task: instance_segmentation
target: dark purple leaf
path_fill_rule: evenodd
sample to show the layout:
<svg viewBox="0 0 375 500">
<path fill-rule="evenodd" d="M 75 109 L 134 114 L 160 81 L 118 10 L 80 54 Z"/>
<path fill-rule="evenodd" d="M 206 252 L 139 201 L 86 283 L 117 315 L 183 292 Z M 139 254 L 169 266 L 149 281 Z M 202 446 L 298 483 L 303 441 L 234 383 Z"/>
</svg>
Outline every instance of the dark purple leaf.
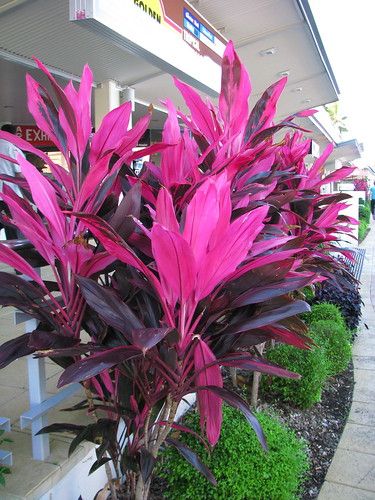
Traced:
<svg viewBox="0 0 375 500">
<path fill-rule="evenodd" d="M 70 383 L 79 382 L 94 377 L 103 371 L 123 362 L 140 355 L 142 353 L 138 348 L 130 346 L 120 346 L 91 356 L 81 360 L 69 366 L 60 377 L 58 383 L 58 388 Z"/>
<path fill-rule="evenodd" d="M 301 300 L 298 300 L 286 305 L 276 308 L 272 310 L 263 312 L 256 316 L 248 320 L 244 320 L 228 327 L 227 332 L 233 334 L 243 332 L 275 323 L 288 317 L 303 313 L 310 311 L 310 306 L 305 302 Z"/>
<path fill-rule="evenodd" d="M 61 433 L 70 432 L 76 434 L 80 433 L 85 427 L 86 426 L 81 425 L 66 423 L 55 423 L 44 427 L 37 432 L 36 435 L 39 435 L 49 433 L 56 433 L 63 432 Z"/>
<path fill-rule="evenodd" d="M 221 398 L 228 404 L 233 407 L 239 410 L 243 413 L 247 420 L 254 430 L 264 450 L 268 451 L 266 440 L 262 429 L 258 421 L 251 411 L 247 403 L 241 397 L 234 393 L 222 387 L 214 386 L 204 386 L 195 388 L 194 392 L 201 390 L 208 390 L 214 393 Z"/>
<path fill-rule="evenodd" d="M 129 190 L 121 202 L 116 211 L 109 221 L 109 223 L 123 239 L 127 240 L 130 235 L 133 231 L 135 224 L 132 216 L 139 219 L 141 199 L 141 184 L 137 183 Z"/>
<path fill-rule="evenodd" d="M 0 368 L 4 368 L 12 362 L 17 359 L 28 355 L 34 352 L 35 349 L 28 346 L 29 334 L 25 334 L 13 339 L 9 340 L 0 346 Z"/>
<path fill-rule="evenodd" d="M 122 333 L 131 344 L 133 342 L 132 331 L 145 328 L 144 326 L 135 315 L 132 311 L 119 297 L 115 291 L 101 286 L 89 278 L 77 277 L 77 280 L 80 286 L 83 295 L 90 307 L 96 311 L 105 322 Z"/>
<path fill-rule="evenodd" d="M 144 482 L 145 483 L 147 482 L 151 475 L 156 461 L 156 458 L 144 447 L 143 446 L 140 450 L 140 472 Z"/>
<path fill-rule="evenodd" d="M 270 362 L 270 361 L 243 353 L 238 353 L 227 356 L 218 360 L 219 364 L 223 366 L 234 367 L 242 369 L 256 371 L 285 378 L 298 379 L 300 378 L 300 375 L 285 369 L 276 364 Z"/>
<path fill-rule="evenodd" d="M 211 471 L 208 468 L 201 460 L 198 456 L 193 450 L 183 443 L 173 438 L 169 438 L 165 441 L 169 444 L 175 447 L 182 456 L 186 460 L 212 484 L 215 486 L 217 485 L 217 482 Z"/>
<path fill-rule="evenodd" d="M 98 460 L 94 462 L 90 469 L 88 473 L 88 475 L 90 475 L 102 466 L 111 460 L 111 458 L 109 457 L 103 457 Z"/>
<path fill-rule="evenodd" d="M 301 289 L 311 283 L 313 276 L 300 278 L 296 277 L 286 278 L 282 281 L 277 282 L 271 285 L 255 288 L 257 289 L 251 289 L 237 297 L 232 303 L 232 307 L 239 307 L 252 304 L 260 303 L 285 294 L 295 290 Z"/>
<path fill-rule="evenodd" d="M 133 344 L 137 346 L 142 349 L 149 349 L 153 347 L 164 338 L 171 332 L 172 332 L 173 328 L 147 328 L 145 329 L 141 329 L 133 330 L 132 335 Z"/>
<path fill-rule="evenodd" d="M 75 346 L 77 346 L 80 342 L 79 338 L 75 338 L 63 335 L 58 334 L 54 332 L 45 331 L 41 330 L 34 330 L 29 336 L 29 341 L 28 345 L 35 350 L 40 350 L 65 348 Z"/>
</svg>

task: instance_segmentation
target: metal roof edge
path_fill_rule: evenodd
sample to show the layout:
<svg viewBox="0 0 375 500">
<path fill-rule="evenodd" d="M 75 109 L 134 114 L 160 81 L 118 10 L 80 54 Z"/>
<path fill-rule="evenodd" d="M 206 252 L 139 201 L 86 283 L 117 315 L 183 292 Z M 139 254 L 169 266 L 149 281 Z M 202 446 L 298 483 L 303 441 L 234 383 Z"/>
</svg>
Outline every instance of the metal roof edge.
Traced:
<svg viewBox="0 0 375 500">
<path fill-rule="evenodd" d="M 298 6 L 308 26 L 312 36 L 315 42 L 320 56 L 324 66 L 325 66 L 328 76 L 333 86 L 335 92 L 338 98 L 339 92 L 339 87 L 327 54 L 318 29 L 312 12 L 308 0 L 296 0 Z"/>
</svg>

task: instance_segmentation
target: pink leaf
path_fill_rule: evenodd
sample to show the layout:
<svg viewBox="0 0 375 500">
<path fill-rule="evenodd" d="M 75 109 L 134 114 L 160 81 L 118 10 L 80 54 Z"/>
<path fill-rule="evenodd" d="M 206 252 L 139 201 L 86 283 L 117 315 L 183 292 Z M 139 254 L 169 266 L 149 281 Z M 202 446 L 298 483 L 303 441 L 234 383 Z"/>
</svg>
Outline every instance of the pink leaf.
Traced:
<svg viewBox="0 0 375 500">
<path fill-rule="evenodd" d="M 230 41 L 225 50 L 222 63 L 222 77 L 221 92 L 219 98 L 219 108 L 221 116 L 226 125 L 226 129 L 231 131 L 232 136 L 238 133 L 243 133 L 248 116 L 248 101 L 251 90 L 251 84 L 247 72 L 241 63 L 234 49 L 233 42 Z"/>
<path fill-rule="evenodd" d="M 15 269 L 23 274 L 28 276 L 40 285 L 44 287 L 44 283 L 40 277 L 32 267 L 20 256 L 16 252 L 9 248 L 4 244 L 0 243 L 0 260 L 4 263 Z"/>
<path fill-rule="evenodd" d="M 209 442 L 213 447 L 217 442 L 220 436 L 222 421 L 222 399 L 211 391 L 201 390 L 198 394 L 200 421 L 202 432 L 206 433 Z M 195 371 L 198 372 L 196 379 L 197 386 L 209 386 L 224 387 L 219 365 L 213 365 L 205 369 L 205 366 L 216 361 L 215 356 L 207 344 L 199 338 L 194 351 L 194 361 Z"/>
<path fill-rule="evenodd" d="M 171 195 L 167 189 L 162 188 L 159 192 L 156 204 L 156 221 L 161 225 L 168 230 L 173 231 L 177 233 L 179 232 L 179 226 L 176 217 L 173 205 L 173 201 Z"/>
<path fill-rule="evenodd" d="M 208 243 L 219 221 L 219 208 L 218 191 L 214 180 L 209 179 L 198 189 L 188 207 L 186 213 L 185 224 L 183 236 L 190 246 L 193 251 L 196 262 L 200 262 L 208 250 Z"/>
<path fill-rule="evenodd" d="M 268 211 L 268 207 L 262 206 L 240 217 L 233 222 L 217 244 L 206 256 L 203 260 L 200 267 L 197 278 L 197 299 L 199 300 L 207 296 L 215 287 L 232 273 L 245 259 L 254 240 L 264 226 L 263 221 Z"/>
<path fill-rule="evenodd" d="M 22 172 L 28 182 L 33 199 L 38 208 L 48 220 L 55 231 L 59 241 L 58 241 L 62 246 L 65 242 L 65 219 L 57 203 L 56 194 L 47 179 L 30 163 L 20 155 L 18 155 L 17 159 L 21 167 Z"/>
<path fill-rule="evenodd" d="M 218 138 L 219 132 L 215 127 L 210 110 L 199 95 L 193 88 L 174 77 L 174 83 L 181 93 L 184 99 L 186 104 L 190 110 L 192 117 L 192 119 L 196 127 L 211 143 L 216 141 Z"/>
<path fill-rule="evenodd" d="M 195 285 L 196 265 L 194 257 L 189 246 L 182 236 L 177 233 L 164 229 L 160 224 L 155 223 L 151 231 L 152 245 L 152 250 L 160 276 L 163 289 L 169 303 L 173 306 L 178 299 L 182 302 L 187 301 L 191 294 Z"/>
<path fill-rule="evenodd" d="M 109 112 L 103 119 L 98 130 L 94 135 L 92 139 L 90 155 L 89 159 L 91 164 L 95 164 L 98 160 L 107 154 L 117 149 L 126 135 L 132 108 L 131 102 L 125 102 L 125 103 Z"/>
</svg>

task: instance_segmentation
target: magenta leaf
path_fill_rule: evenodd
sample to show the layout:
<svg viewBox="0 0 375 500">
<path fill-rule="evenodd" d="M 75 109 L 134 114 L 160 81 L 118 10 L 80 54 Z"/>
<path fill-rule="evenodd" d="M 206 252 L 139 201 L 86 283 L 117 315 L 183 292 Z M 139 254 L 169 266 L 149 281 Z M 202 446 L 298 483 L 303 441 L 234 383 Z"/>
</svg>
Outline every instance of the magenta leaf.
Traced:
<svg viewBox="0 0 375 500">
<path fill-rule="evenodd" d="M 109 112 L 103 119 L 98 131 L 93 135 L 89 161 L 94 164 L 103 157 L 117 149 L 126 133 L 132 109 L 132 105 L 130 101 L 125 103 Z"/>
<path fill-rule="evenodd" d="M 28 276 L 37 283 L 43 287 L 43 282 L 41 278 L 38 274 L 19 254 L 2 243 L 0 243 L 0 258 L 2 262 L 17 270 L 17 271 Z"/>
<path fill-rule="evenodd" d="M 222 422 L 222 403 L 221 398 L 211 392 L 201 390 L 198 395 L 201 431 L 206 433 L 209 443 L 215 447 L 220 435 Z M 194 351 L 194 365 L 197 373 L 196 380 L 196 384 L 200 386 L 214 386 L 223 387 L 223 382 L 219 366 L 215 364 L 216 359 L 213 353 L 207 344 L 203 340 L 199 339 Z"/>
<path fill-rule="evenodd" d="M 177 233 L 164 229 L 160 224 L 155 223 L 151 232 L 152 244 L 152 250 L 160 276 L 162 286 L 170 304 L 174 304 L 178 299 L 184 302 L 189 298 L 194 288 L 195 282 L 196 265 L 194 257 L 189 246 L 182 236 Z"/>
</svg>

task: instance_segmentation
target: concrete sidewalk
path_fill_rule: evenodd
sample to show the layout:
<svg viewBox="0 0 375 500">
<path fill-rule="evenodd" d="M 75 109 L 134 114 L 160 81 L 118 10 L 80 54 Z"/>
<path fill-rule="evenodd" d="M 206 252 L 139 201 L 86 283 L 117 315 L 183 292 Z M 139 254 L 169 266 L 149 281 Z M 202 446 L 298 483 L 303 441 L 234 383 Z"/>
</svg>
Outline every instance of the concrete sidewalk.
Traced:
<svg viewBox="0 0 375 500">
<path fill-rule="evenodd" d="M 317 500 L 354 500 L 375 499 L 375 270 L 373 266 L 375 262 L 375 226 L 373 225 L 370 232 L 360 247 L 366 248 L 366 253 L 361 280 L 361 293 L 364 304 L 362 311 L 363 315 L 361 326 L 353 348 L 354 377 L 355 381 L 352 405 L 348 420 L 319 496 Z"/>
</svg>

